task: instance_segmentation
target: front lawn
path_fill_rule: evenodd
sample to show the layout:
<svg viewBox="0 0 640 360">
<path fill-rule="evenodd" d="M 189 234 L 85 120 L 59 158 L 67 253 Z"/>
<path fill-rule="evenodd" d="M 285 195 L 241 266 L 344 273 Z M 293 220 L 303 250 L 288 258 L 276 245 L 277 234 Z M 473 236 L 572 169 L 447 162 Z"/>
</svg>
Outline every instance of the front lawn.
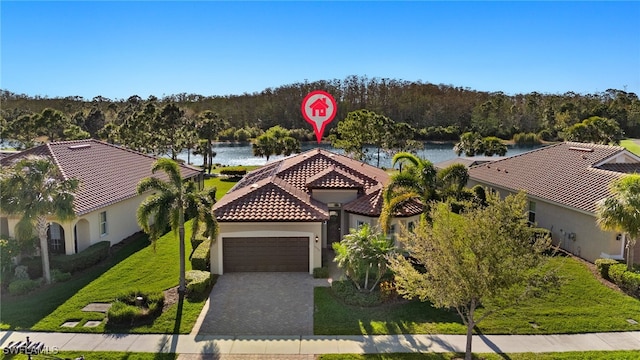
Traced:
<svg viewBox="0 0 640 360">
<path fill-rule="evenodd" d="M 80 310 L 91 302 L 111 302 L 116 296 L 130 291 L 155 292 L 162 291 L 177 286 L 179 278 L 179 244 L 171 231 L 160 238 L 157 242 L 155 252 L 145 235 L 136 241 L 143 243 L 144 247 L 109 269 L 90 283 L 80 289 L 66 301 L 31 327 L 32 330 L 43 331 L 59 331 L 103 333 L 112 331 L 105 324 L 105 314 L 98 312 L 84 312 Z M 206 297 L 197 301 L 186 299 L 182 304 L 176 303 L 171 306 L 150 324 L 125 329 L 119 328 L 112 330 L 118 332 L 147 333 L 189 333 L 193 326 L 205 302 Z M 186 226 L 186 257 L 191 253 L 189 222 Z M 103 320 L 99 326 L 89 328 L 82 325 L 90 320 Z M 67 321 L 79 321 L 78 325 L 69 329 L 60 326 Z M 192 267 L 187 259 L 187 271 Z M 27 307 L 21 311 L 30 311 Z"/>
<path fill-rule="evenodd" d="M 580 261 L 566 257 L 556 257 L 550 260 L 550 265 L 558 268 L 560 274 L 567 280 L 558 293 L 550 294 L 541 299 L 530 299 L 517 307 L 494 314 L 481 322 L 475 330 L 485 334 L 537 334 L 578 333 L 616 331 L 640 331 L 640 325 L 629 324 L 626 319 L 633 319 L 640 322 L 640 301 L 603 286 Z M 456 312 L 436 309 L 427 304 L 414 301 L 408 303 L 367 308 L 348 306 L 344 305 L 332 295 L 330 288 L 315 288 L 314 333 L 318 335 L 358 335 L 363 334 L 374 335 L 410 333 L 465 334 L 466 329 Z"/>
<path fill-rule="evenodd" d="M 636 142 L 634 142 L 638 140 L 630 139 L 625 139 L 620 142 L 620 145 L 624 147 L 631 152 L 636 154 L 640 156 L 640 145 Z"/>
</svg>

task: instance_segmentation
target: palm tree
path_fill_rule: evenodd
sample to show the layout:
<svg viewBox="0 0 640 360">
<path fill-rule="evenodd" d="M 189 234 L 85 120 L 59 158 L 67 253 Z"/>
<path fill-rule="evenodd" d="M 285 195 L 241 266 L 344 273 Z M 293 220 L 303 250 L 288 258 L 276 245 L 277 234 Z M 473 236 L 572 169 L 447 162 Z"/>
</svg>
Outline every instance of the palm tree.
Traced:
<svg viewBox="0 0 640 360">
<path fill-rule="evenodd" d="M 626 233 L 627 237 L 626 250 L 627 248 L 627 267 L 630 271 L 634 263 L 634 256 L 635 244 L 640 234 L 640 175 L 634 173 L 615 180 L 610 185 L 611 196 L 604 199 L 598 202 L 596 209 L 597 222 L 601 229 Z"/>
<path fill-rule="evenodd" d="M 413 154 L 405 152 L 402 152 L 395 155 L 392 160 L 393 166 L 400 162 L 408 162 L 409 164 L 401 171 L 392 176 L 389 183 L 384 190 L 384 202 L 380 218 L 381 229 L 384 233 L 388 232 L 392 215 L 397 211 L 397 209 L 408 201 L 415 199 L 420 200 L 425 208 L 424 213 L 428 211 L 428 203 L 435 198 L 436 192 L 436 172 L 435 168 L 431 162 L 420 158 Z"/>
<path fill-rule="evenodd" d="M 203 236 L 213 241 L 216 239 L 218 232 L 218 224 L 212 209 L 213 206 L 216 202 L 216 195 L 217 189 L 214 187 L 198 192 L 196 191 L 194 182 L 189 182 L 186 191 L 186 215 L 192 219 L 192 224 L 191 243 L 193 244 L 199 230 L 201 230 L 201 225 L 204 225 Z"/>
<path fill-rule="evenodd" d="M 440 198 L 446 198 L 450 196 L 458 198 L 469 179 L 468 168 L 462 164 L 453 164 L 437 172 L 437 179 L 438 181 L 437 186 L 440 192 Z"/>
<path fill-rule="evenodd" d="M 159 171 L 165 172 L 168 177 L 168 182 L 155 177 L 150 177 L 143 179 L 138 183 L 137 190 L 139 195 L 151 190 L 155 191 L 140 204 L 137 210 L 137 222 L 153 243 L 158 239 L 169 224 L 175 235 L 177 231 L 179 236 L 180 258 L 180 279 L 178 291 L 182 294 L 186 292 L 185 269 L 185 243 L 184 216 L 186 205 L 186 191 L 187 187 L 183 182 L 178 165 L 175 161 L 160 157 L 152 166 L 152 173 Z"/>
<path fill-rule="evenodd" d="M 79 184 L 78 179 L 65 179 L 56 165 L 47 158 L 30 156 L 22 159 L 2 173 L 0 179 L 0 208 L 4 213 L 12 215 L 22 215 L 16 227 L 16 239 L 25 240 L 32 237 L 34 228 L 36 229 L 40 243 L 43 273 L 46 283 L 51 283 L 47 237 L 47 231 L 49 226 L 48 217 L 54 217 L 60 221 L 72 219 L 75 215 L 73 203 Z"/>
</svg>

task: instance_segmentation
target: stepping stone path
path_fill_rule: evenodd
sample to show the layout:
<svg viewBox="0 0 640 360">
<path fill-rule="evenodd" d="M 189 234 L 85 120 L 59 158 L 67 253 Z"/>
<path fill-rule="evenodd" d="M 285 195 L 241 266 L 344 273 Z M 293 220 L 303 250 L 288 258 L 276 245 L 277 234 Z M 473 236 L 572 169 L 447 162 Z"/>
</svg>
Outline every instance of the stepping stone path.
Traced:
<svg viewBox="0 0 640 360">
<path fill-rule="evenodd" d="M 60 326 L 62 327 L 66 327 L 71 328 L 77 326 L 79 323 L 79 321 L 67 321 Z"/>
<path fill-rule="evenodd" d="M 103 321 L 88 321 L 82 326 L 85 327 L 90 328 L 99 326 L 102 322 Z"/>
<path fill-rule="evenodd" d="M 109 309 L 112 305 L 111 303 L 90 303 L 82 309 L 82 311 L 87 312 L 98 312 L 107 313 Z"/>
</svg>

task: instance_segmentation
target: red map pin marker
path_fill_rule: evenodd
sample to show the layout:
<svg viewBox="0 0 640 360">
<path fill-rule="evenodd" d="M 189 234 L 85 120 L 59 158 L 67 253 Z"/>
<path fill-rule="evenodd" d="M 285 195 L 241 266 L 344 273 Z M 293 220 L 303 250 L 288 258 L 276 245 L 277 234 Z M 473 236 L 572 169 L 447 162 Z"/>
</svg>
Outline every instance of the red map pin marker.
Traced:
<svg viewBox="0 0 640 360">
<path fill-rule="evenodd" d="M 302 102 L 302 114 L 306 121 L 312 125 L 318 142 L 319 144 L 321 142 L 325 127 L 329 123 L 334 119 L 337 111 L 337 105 L 335 100 L 332 95 L 324 91 L 316 90 L 307 95 Z"/>
</svg>

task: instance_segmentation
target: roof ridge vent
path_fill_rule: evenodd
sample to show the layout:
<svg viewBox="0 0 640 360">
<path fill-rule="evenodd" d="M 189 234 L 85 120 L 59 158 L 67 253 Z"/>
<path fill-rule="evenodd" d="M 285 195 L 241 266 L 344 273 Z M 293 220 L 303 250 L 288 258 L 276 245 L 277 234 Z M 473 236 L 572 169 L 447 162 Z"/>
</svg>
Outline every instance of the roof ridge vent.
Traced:
<svg viewBox="0 0 640 360">
<path fill-rule="evenodd" d="M 570 149 L 569 150 L 579 151 L 584 152 L 593 152 L 594 150 L 593 148 L 589 148 L 579 147 L 572 146 L 568 148 Z"/>
<path fill-rule="evenodd" d="M 81 144 L 77 145 L 72 145 L 67 147 L 72 150 L 81 149 L 90 148 L 91 146 L 91 144 Z"/>
</svg>

